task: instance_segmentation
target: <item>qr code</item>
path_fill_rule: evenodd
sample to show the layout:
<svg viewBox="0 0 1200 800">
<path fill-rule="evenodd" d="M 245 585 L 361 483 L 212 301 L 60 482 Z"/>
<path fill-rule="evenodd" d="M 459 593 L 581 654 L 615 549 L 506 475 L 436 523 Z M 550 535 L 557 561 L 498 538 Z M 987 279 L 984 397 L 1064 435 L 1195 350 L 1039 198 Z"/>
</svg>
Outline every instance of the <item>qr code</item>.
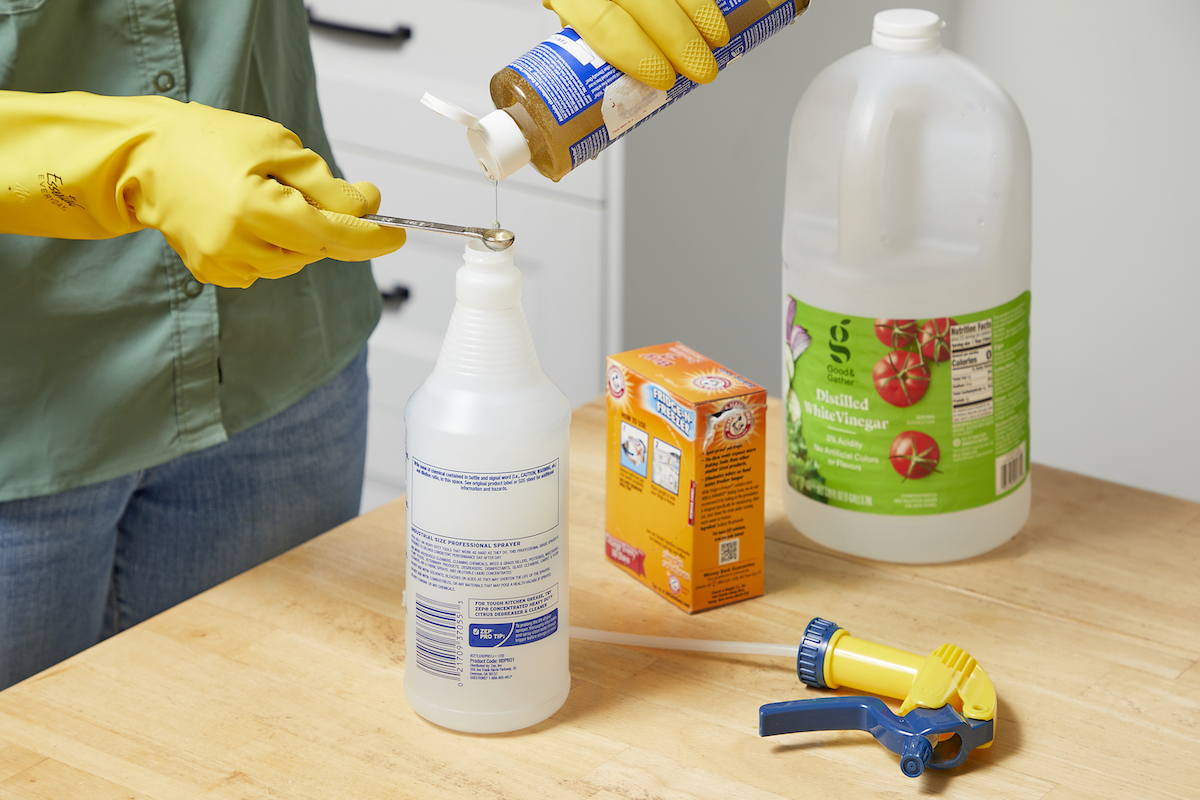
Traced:
<svg viewBox="0 0 1200 800">
<path fill-rule="evenodd" d="M 719 557 L 718 562 L 721 566 L 737 562 L 740 556 L 740 538 L 731 538 L 719 542 Z"/>
</svg>

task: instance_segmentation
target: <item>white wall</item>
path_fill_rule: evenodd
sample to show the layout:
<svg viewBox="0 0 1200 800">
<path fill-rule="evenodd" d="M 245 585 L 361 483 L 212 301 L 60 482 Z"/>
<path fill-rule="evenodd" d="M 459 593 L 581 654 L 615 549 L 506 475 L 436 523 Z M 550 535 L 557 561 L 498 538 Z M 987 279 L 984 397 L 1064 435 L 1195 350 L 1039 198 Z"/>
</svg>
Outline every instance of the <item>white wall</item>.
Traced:
<svg viewBox="0 0 1200 800">
<path fill-rule="evenodd" d="M 1200 291 L 1200 51 L 1194 38 L 1200 29 L 1200 4 L 1192 0 L 1141 0 L 1137 4 L 1090 0 L 959 0 L 958 50 L 981 66 L 1010 91 L 1027 120 L 1034 156 L 1034 237 L 1031 393 L 1033 458 L 1039 462 L 1200 501 L 1200 369 L 1189 359 Z"/>
<path fill-rule="evenodd" d="M 713 84 L 699 88 L 624 140 L 626 144 L 626 186 L 624 347 L 628 349 L 678 339 L 766 387 L 774 396 L 780 393 L 781 224 L 788 132 L 798 100 L 812 78 L 830 62 L 869 43 L 873 14 L 897 4 L 883 0 L 813 0 L 810 8 L 787 30 L 781 31 L 722 72 Z M 926 6 L 944 15 L 953 3 L 943 0 Z"/>
<path fill-rule="evenodd" d="M 1010 92 L 1027 119 L 1034 153 L 1034 237 L 1032 345 L 1032 450 L 1036 462 L 1200 501 L 1200 471 L 1192 454 L 1200 448 L 1200 368 L 1188 358 L 1200 288 L 1200 168 L 1200 47 L 1192 41 L 1200 27 L 1200 1 L 1144 0 L 1136 4 L 1111 0 L 949 0 L 913 3 L 946 17 L 946 44 L 979 64 Z M 871 15 L 896 4 L 866 0 L 817 0 L 791 30 L 779 33 L 721 76 L 628 138 L 625 321 L 625 348 L 678 338 L 779 393 L 779 243 L 787 130 L 797 99 L 818 69 L 869 40 Z"/>
</svg>

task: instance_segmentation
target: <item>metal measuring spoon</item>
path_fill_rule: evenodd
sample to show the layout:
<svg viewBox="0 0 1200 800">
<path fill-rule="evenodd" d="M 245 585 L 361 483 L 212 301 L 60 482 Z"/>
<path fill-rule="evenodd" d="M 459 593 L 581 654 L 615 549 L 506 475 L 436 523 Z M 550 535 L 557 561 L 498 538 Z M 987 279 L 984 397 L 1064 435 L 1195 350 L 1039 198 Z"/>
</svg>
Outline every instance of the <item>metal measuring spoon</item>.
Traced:
<svg viewBox="0 0 1200 800">
<path fill-rule="evenodd" d="M 490 250 L 498 252 L 508 249 L 516 241 L 513 231 L 496 227 L 491 228 L 469 227 L 371 214 L 362 216 L 361 219 L 385 226 L 430 231 L 477 238 Z"/>
</svg>

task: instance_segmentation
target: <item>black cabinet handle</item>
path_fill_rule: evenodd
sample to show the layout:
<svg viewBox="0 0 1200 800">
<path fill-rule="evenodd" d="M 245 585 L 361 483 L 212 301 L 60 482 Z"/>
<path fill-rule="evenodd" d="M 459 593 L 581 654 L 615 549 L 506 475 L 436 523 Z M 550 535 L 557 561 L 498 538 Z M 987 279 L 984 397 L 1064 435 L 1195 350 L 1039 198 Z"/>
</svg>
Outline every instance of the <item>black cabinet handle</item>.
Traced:
<svg viewBox="0 0 1200 800">
<path fill-rule="evenodd" d="M 385 40 L 397 46 L 401 45 L 412 37 L 412 28 L 404 25 L 398 25 L 392 30 L 356 26 L 343 23 L 319 19 L 313 16 L 312 10 L 306 7 L 308 23 L 312 26 L 337 31 L 367 36 L 381 40 Z"/>
<path fill-rule="evenodd" d="M 380 290 L 381 297 L 385 306 L 393 310 L 397 309 L 406 301 L 410 298 L 411 294 L 410 290 L 407 286 L 397 285 L 389 290 Z"/>
</svg>

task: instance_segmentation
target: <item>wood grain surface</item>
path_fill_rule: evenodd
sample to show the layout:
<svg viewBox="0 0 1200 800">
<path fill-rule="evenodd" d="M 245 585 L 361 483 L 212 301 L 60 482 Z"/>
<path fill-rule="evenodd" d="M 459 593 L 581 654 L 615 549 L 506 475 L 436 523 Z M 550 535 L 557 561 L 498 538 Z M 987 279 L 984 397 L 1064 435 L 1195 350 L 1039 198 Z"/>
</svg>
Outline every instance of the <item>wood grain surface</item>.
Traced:
<svg viewBox="0 0 1200 800">
<path fill-rule="evenodd" d="M 403 501 L 369 513 L 0 694 L 0 798 L 77 799 L 158 798 L 574 798 L 652 800 L 865 797 L 1030 798 L 1200 798 L 1200 505 L 1041 467 L 1033 469 L 1034 510 L 1025 531 L 995 552 L 968 561 L 938 566 L 893 566 L 835 554 L 805 539 L 783 518 L 779 451 L 769 454 L 766 595 L 689 617 L 605 562 L 603 554 L 603 402 L 578 409 L 573 420 L 571 479 L 571 623 L 580 626 L 679 637 L 793 642 L 813 615 L 825 616 L 861 637 L 922 654 L 950 641 L 967 649 L 989 672 L 1000 696 L 996 743 L 957 769 L 904 779 L 894 756 L 861 731 L 757 737 L 757 708 L 763 703 L 823 694 L 800 685 L 789 659 L 688 653 L 571 642 L 572 691 L 564 708 L 547 722 L 512 735 L 464 735 L 437 728 L 415 715 L 404 700 Z M 781 406 L 773 400 L 768 426 L 778 432 Z"/>
</svg>

